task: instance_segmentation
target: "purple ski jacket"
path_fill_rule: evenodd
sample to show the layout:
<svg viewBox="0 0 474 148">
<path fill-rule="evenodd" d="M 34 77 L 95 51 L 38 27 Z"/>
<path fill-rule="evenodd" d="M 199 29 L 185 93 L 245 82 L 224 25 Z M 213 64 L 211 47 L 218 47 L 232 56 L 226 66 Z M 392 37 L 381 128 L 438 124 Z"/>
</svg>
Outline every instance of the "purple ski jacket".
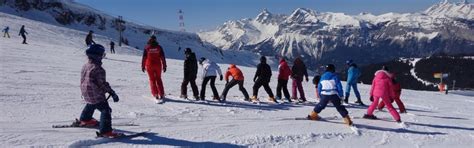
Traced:
<svg viewBox="0 0 474 148">
<path fill-rule="evenodd" d="M 102 62 L 101 64 L 100 60 L 93 60 L 91 59 L 83 66 L 81 74 L 81 84 L 80 86 L 83 98 L 89 104 L 96 104 L 106 100 L 105 95 L 105 93 L 113 93 L 113 91 L 108 82 L 106 82 L 106 74 L 105 70 L 101 67 Z"/>
</svg>

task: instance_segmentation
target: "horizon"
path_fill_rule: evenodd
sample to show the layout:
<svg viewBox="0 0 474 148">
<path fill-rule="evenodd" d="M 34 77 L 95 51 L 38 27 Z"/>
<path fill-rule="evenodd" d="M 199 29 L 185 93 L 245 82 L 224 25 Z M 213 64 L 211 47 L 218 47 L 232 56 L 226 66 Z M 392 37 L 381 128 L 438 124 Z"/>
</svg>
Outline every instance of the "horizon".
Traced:
<svg viewBox="0 0 474 148">
<path fill-rule="evenodd" d="M 421 12 L 436 4 L 445 0 L 424 0 L 420 1 L 404 0 L 388 0 L 384 1 L 374 0 L 347 1 L 341 0 L 328 1 L 320 0 L 303 0 L 289 3 L 284 0 L 273 0 L 271 3 L 270 0 L 262 0 L 254 2 L 250 0 L 232 1 L 205 0 L 199 1 L 173 0 L 158 1 L 148 0 L 139 0 L 133 1 L 133 7 L 130 7 L 130 1 L 124 0 L 103 0 L 99 1 L 89 0 L 75 0 L 75 2 L 89 6 L 93 8 L 114 16 L 122 16 L 125 20 L 137 23 L 149 25 L 157 28 L 177 31 L 179 28 L 178 11 L 181 9 L 184 13 L 184 21 L 186 32 L 199 32 L 212 30 L 231 20 L 238 20 L 246 18 L 254 18 L 265 9 L 274 14 L 281 14 L 288 15 L 298 8 L 308 8 L 320 12 L 334 12 L 355 15 L 362 13 L 370 13 L 376 15 L 393 12 L 398 13 L 410 13 Z M 150 11 L 144 9 L 154 9 L 156 8 L 158 13 L 149 13 Z M 450 0 L 451 3 L 457 3 L 464 0 Z M 165 7 L 157 7 L 164 3 Z"/>
</svg>

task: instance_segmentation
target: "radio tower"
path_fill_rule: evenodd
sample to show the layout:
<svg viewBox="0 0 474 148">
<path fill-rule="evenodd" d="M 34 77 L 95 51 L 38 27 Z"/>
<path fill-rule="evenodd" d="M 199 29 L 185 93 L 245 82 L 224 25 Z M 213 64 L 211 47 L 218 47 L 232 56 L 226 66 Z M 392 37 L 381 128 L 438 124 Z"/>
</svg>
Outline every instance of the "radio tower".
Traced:
<svg viewBox="0 0 474 148">
<path fill-rule="evenodd" d="M 179 20 L 179 25 L 180 31 L 185 32 L 184 20 L 183 13 L 183 12 L 180 8 L 178 12 Z"/>
</svg>

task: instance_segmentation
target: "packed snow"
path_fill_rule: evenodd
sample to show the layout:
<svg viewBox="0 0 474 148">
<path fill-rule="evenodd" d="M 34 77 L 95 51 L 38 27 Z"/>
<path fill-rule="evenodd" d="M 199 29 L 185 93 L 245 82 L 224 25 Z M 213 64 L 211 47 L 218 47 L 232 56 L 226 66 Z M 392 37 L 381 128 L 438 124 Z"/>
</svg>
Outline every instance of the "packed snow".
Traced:
<svg viewBox="0 0 474 148">
<path fill-rule="evenodd" d="M 0 143 L 2 147 L 82 147 L 87 146 L 118 147 L 185 146 L 200 147 L 237 147 L 241 146 L 258 147 L 436 147 L 469 147 L 474 145 L 473 107 L 474 99 L 470 96 L 450 94 L 446 95 L 436 92 L 403 90 L 402 98 L 407 108 L 408 114 L 401 114 L 402 120 L 410 126 L 404 129 L 399 128 L 386 111 L 375 113 L 380 118 L 389 120 L 366 120 L 360 118 L 368 108 L 351 105 L 348 109 L 351 117 L 359 117 L 353 121 L 360 131 L 360 135 L 355 134 L 345 125 L 340 117 L 336 120 L 318 121 L 290 120 L 296 117 L 305 117 L 312 109 L 315 103 L 315 89 L 311 82 L 303 82 L 306 95 L 311 104 L 274 104 L 266 103 L 266 95 L 261 88 L 258 96 L 263 102 L 259 105 L 244 102 L 237 88 L 231 89 L 227 100 L 232 103 L 224 105 L 211 101 L 207 103 L 196 103 L 177 98 L 182 77 L 183 60 L 167 59 L 169 69 L 163 76 L 166 94 L 171 99 L 159 106 L 147 97 L 150 95 L 147 75 L 140 70 L 141 57 L 139 52 L 127 46 L 116 49 L 118 54 L 107 54 L 107 59 L 103 59 L 103 66 L 107 72 L 107 80 L 120 97 L 120 102 L 116 103 L 111 102 L 113 123 L 134 123 L 140 125 L 131 127 L 117 126 L 115 130 L 137 132 L 150 130 L 148 134 L 130 139 L 119 139 L 115 140 L 95 138 L 95 129 L 72 128 L 68 129 L 54 129 L 50 127 L 55 124 L 68 124 L 78 117 L 85 104 L 81 97 L 79 86 L 80 71 L 87 58 L 83 53 L 85 32 L 68 29 L 0 13 L 0 26 L 10 26 L 12 38 L 0 38 L 0 113 Z M 250 94 L 255 67 L 241 66 L 249 61 L 238 63 L 245 76 L 245 87 Z M 28 45 L 21 44 L 21 38 L 15 35 L 21 25 L 25 25 L 28 33 Z M 339 116 L 334 107 L 330 105 L 319 115 L 323 117 Z M 368 97 L 369 85 L 359 85 L 363 101 L 369 103 Z M 108 38 L 96 36 L 98 43 L 107 43 Z M 224 81 L 217 81 L 218 92 L 222 92 Z M 276 87 L 276 71 L 270 86 Z M 222 71 L 227 68 L 228 64 L 220 64 Z M 249 59 L 237 55 L 235 59 Z M 94 118 L 99 119 L 97 111 Z M 211 94 L 208 87 L 207 97 Z M 350 101 L 356 100 L 351 96 Z"/>
</svg>

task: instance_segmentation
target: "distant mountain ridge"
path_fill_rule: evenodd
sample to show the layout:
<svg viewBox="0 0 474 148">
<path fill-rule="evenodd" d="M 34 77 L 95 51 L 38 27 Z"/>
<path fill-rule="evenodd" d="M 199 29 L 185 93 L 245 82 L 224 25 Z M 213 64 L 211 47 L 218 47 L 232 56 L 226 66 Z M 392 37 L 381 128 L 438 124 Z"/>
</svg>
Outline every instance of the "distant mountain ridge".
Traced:
<svg viewBox="0 0 474 148">
<path fill-rule="evenodd" d="M 298 8 L 289 15 L 274 14 L 265 9 L 253 19 L 244 19 L 226 22 L 215 30 L 207 32 L 200 32 L 199 36 L 205 41 L 225 50 L 250 51 L 268 56 L 303 57 L 304 61 L 313 68 L 326 63 L 343 63 L 348 59 L 352 59 L 362 64 L 378 63 L 401 57 L 426 57 L 437 53 L 460 54 L 474 54 L 474 16 L 473 5 L 465 1 L 454 3 L 443 1 L 430 7 L 424 11 L 416 13 L 387 13 L 379 15 L 375 15 L 368 13 L 362 13 L 358 15 L 347 15 L 343 13 L 319 12 L 304 8 Z"/>
</svg>

